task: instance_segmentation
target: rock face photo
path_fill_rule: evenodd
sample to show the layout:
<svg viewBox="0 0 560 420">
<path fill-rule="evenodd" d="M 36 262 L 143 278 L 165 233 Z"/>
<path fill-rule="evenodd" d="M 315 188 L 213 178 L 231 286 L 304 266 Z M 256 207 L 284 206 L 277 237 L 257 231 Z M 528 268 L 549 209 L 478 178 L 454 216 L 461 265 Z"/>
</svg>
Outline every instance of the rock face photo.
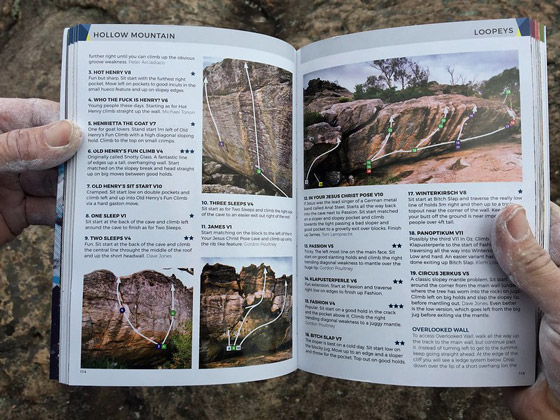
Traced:
<svg viewBox="0 0 560 420">
<path fill-rule="evenodd" d="M 201 276 L 200 368 L 211 368 L 245 366 L 276 362 L 292 358 L 292 275 L 284 274 L 278 277 L 271 267 L 264 264 L 244 266 L 238 273 L 235 267 L 218 263 L 204 265 Z"/>
<path fill-rule="evenodd" d="M 304 151 L 305 188 L 335 187 L 340 186 L 407 183 L 493 182 L 522 181 L 519 86 L 519 70 L 507 65 L 516 64 L 517 58 L 505 56 L 506 63 L 491 63 L 492 55 L 471 53 L 454 55 L 448 60 L 457 67 L 440 65 L 441 56 L 386 59 L 321 71 L 307 75 L 307 83 L 304 93 L 305 116 Z M 484 80 L 477 81 L 474 67 L 470 73 L 471 80 L 458 71 L 467 72 L 477 59 L 489 67 Z M 353 92 L 337 83 L 349 84 L 368 72 L 372 74 L 366 78 L 364 83 L 356 83 Z M 335 79 L 338 70 L 340 81 Z"/>
<path fill-rule="evenodd" d="M 204 120 L 203 125 L 203 180 L 202 193 L 222 193 L 268 195 L 286 197 L 292 197 L 292 74 L 278 67 L 252 62 L 230 59 L 215 59 L 207 57 L 205 61 L 203 103 Z"/>
<path fill-rule="evenodd" d="M 193 293 L 192 288 L 188 288 L 174 275 L 168 276 L 153 270 L 140 271 L 131 275 L 118 277 L 109 270 L 97 270 L 84 276 L 83 296 L 81 368 L 119 369 L 124 368 L 190 368 L 192 351 L 192 319 Z"/>
</svg>

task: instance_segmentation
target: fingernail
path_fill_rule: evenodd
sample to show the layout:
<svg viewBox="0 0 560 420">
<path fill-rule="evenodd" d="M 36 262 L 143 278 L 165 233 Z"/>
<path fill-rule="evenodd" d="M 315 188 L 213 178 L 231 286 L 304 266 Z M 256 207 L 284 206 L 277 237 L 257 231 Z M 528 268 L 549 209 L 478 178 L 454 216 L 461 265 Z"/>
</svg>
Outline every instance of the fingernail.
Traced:
<svg viewBox="0 0 560 420">
<path fill-rule="evenodd" d="M 512 238 L 517 241 L 524 239 L 531 234 L 530 228 L 526 218 L 526 213 L 523 207 L 519 207 L 514 210 L 506 220 L 506 226 L 509 233 Z"/>
<path fill-rule="evenodd" d="M 46 132 L 46 141 L 48 145 L 55 148 L 60 147 L 67 146 L 70 142 L 75 136 L 77 128 L 70 121 L 66 120 L 62 120 L 51 126 Z"/>
</svg>

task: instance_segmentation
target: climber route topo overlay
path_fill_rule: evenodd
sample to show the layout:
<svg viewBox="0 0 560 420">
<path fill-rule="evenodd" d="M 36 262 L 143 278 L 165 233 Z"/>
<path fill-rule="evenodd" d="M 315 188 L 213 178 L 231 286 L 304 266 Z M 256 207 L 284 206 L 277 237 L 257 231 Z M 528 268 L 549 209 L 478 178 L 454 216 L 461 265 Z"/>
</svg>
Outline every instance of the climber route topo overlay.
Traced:
<svg viewBox="0 0 560 420">
<path fill-rule="evenodd" d="M 208 94 L 209 88 L 212 93 L 212 79 L 209 75 L 204 78 L 204 100 L 210 117 L 212 130 L 216 132 L 218 143 L 218 149 L 227 154 L 229 145 L 242 144 L 246 141 L 250 142 L 251 160 L 251 175 L 255 175 L 271 187 L 270 189 L 285 197 L 291 196 L 278 183 L 271 174 L 276 164 L 267 160 L 266 153 L 262 152 L 267 143 L 263 141 L 263 133 L 259 133 L 259 128 L 269 132 L 267 138 L 272 137 L 272 143 L 277 144 L 279 140 L 275 138 L 270 128 L 262 109 L 258 108 L 256 97 L 258 90 L 254 90 L 251 74 L 251 68 L 246 62 L 242 62 L 243 80 L 237 78 L 235 82 L 244 85 L 243 91 L 248 92 L 251 105 L 250 112 L 247 108 L 250 123 L 246 120 L 233 114 L 233 110 L 227 112 L 231 112 L 236 125 L 245 127 L 239 134 L 240 138 L 234 141 L 225 134 L 232 131 L 232 127 L 226 127 L 218 112 L 219 106 L 212 102 L 212 96 Z M 245 113 L 243 107 L 248 108 L 245 101 L 235 98 L 239 107 L 239 114 Z M 261 95 L 259 97 L 261 101 L 268 100 Z M 259 121 L 259 117 L 264 120 Z M 235 121 L 238 117 L 240 121 Z"/>
<path fill-rule="evenodd" d="M 139 329 L 134 326 L 130 320 L 127 309 L 121 299 L 120 287 L 121 281 L 117 276 L 116 287 L 116 294 L 118 302 L 119 307 L 119 311 L 124 317 L 128 324 L 134 332 L 146 340 L 155 345 L 156 349 L 165 350 L 167 347 L 166 342 L 168 338 L 174 323 L 174 318 L 176 314 L 175 305 L 175 288 L 173 284 L 171 284 L 170 293 L 171 291 L 171 304 L 169 314 L 171 318 L 170 324 L 165 336 L 161 343 L 153 339 L 146 336 L 139 331 Z"/>
<path fill-rule="evenodd" d="M 238 346 L 237 343 L 243 326 L 247 318 L 253 309 L 259 306 L 263 301 L 266 289 L 266 276 L 267 272 L 265 267 L 264 272 L 264 279 L 262 291 L 260 299 L 258 303 L 251 305 L 245 307 L 245 310 L 249 309 L 245 314 L 241 323 L 237 331 L 233 344 L 231 344 L 231 335 L 229 327 L 226 331 L 228 339 L 228 344 L 226 347 L 226 351 L 241 351 L 243 344 L 248 337 L 253 333 L 261 328 L 271 324 L 279 319 L 282 315 L 284 311 L 287 298 L 287 282 L 288 281 L 284 280 L 284 288 L 285 294 L 283 300 L 283 304 L 279 314 L 272 320 L 266 323 L 260 325 L 254 328 L 248 333 L 244 337 Z"/>
<path fill-rule="evenodd" d="M 507 129 L 511 128 L 517 124 L 517 117 L 515 112 L 510 107 L 506 106 L 506 110 L 511 119 L 505 124 L 489 132 L 466 138 L 461 138 L 463 134 L 463 130 L 468 121 L 474 118 L 478 110 L 477 105 L 470 105 L 471 110 L 467 116 L 461 121 L 459 128 L 459 132 L 456 139 L 432 144 L 427 144 L 434 135 L 443 129 L 448 120 L 449 107 L 445 106 L 440 120 L 437 127 L 425 137 L 419 140 L 415 146 L 409 149 L 400 149 L 385 153 L 383 153 L 389 140 L 394 133 L 398 126 L 396 119 L 398 115 L 391 115 L 389 119 L 389 125 L 387 128 L 387 133 L 379 148 L 376 153 L 367 158 L 365 168 L 368 175 L 372 173 L 373 163 L 381 160 L 386 157 L 397 154 L 405 154 L 418 153 L 423 150 L 449 145 L 454 145 L 454 150 L 460 150 L 462 144 L 490 136 Z M 339 136 L 334 147 L 319 155 L 312 161 L 308 168 L 304 182 L 306 187 L 309 185 L 309 177 L 316 162 L 322 157 L 332 152 L 340 146 L 341 140 Z M 323 187 L 323 183 L 317 175 L 313 173 L 317 181 L 319 187 Z M 506 89 L 504 103 L 511 91 L 510 89 Z"/>
</svg>

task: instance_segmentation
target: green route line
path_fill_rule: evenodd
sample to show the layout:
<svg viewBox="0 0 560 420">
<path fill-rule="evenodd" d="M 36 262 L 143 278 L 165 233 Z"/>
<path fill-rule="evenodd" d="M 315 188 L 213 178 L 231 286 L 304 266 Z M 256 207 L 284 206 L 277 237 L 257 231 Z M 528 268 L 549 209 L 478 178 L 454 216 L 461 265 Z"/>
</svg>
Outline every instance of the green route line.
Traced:
<svg viewBox="0 0 560 420">
<path fill-rule="evenodd" d="M 175 310 L 174 303 L 174 294 L 175 290 L 173 282 L 171 288 L 171 307 L 170 312 L 171 320 L 170 325 L 164 338 L 162 342 L 160 343 L 142 334 L 131 322 L 129 318 L 126 310 L 120 296 L 120 289 L 119 291 L 121 281 L 120 278 L 117 278 L 116 287 L 116 293 L 121 313 L 122 313 L 130 327 L 141 337 L 156 345 L 158 349 L 161 348 L 165 349 L 165 343 L 169 335 L 171 330 L 174 323 Z"/>
</svg>

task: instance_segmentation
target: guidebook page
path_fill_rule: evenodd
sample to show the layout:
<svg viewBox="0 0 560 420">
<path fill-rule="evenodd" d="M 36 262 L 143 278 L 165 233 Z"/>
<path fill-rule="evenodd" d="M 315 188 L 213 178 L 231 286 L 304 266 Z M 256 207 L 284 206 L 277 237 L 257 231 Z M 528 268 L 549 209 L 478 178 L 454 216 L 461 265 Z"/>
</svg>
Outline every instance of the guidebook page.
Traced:
<svg viewBox="0 0 560 420">
<path fill-rule="evenodd" d="M 72 248 L 64 250 L 63 263 L 70 267 L 71 279 L 62 279 L 63 290 L 70 293 L 69 334 L 68 383 L 88 385 L 174 385 L 224 383 L 270 378 L 296 369 L 293 287 L 295 268 L 295 211 L 292 158 L 294 49 L 281 41 L 254 34 L 206 28 L 112 25 L 81 25 L 70 30 L 69 42 L 75 58 L 71 74 L 75 74 L 75 118 L 84 131 L 85 143 L 68 167 L 77 175 L 66 187 L 67 209 L 74 207 Z M 67 94 L 71 94 L 73 80 L 68 80 Z"/>
<path fill-rule="evenodd" d="M 536 308 L 505 276 L 494 259 L 490 243 L 490 228 L 494 215 L 508 203 L 524 204 L 530 222 L 535 223 L 535 169 L 529 36 L 517 36 L 516 20 L 492 22 L 492 29 L 481 31 L 490 22 L 463 23 L 392 29 L 345 36 L 317 43 L 300 50 L 299 105 L 303 107 L 299 151 L 304 156 L 298 163 L 298 184 L 304 189 L 298 206 L 300 241 L 300 367 L 307 371 L 336 377 L 393 384 L 433 386 L 491 386 L 532 384 L 535 378 Z"/>
</svg>

